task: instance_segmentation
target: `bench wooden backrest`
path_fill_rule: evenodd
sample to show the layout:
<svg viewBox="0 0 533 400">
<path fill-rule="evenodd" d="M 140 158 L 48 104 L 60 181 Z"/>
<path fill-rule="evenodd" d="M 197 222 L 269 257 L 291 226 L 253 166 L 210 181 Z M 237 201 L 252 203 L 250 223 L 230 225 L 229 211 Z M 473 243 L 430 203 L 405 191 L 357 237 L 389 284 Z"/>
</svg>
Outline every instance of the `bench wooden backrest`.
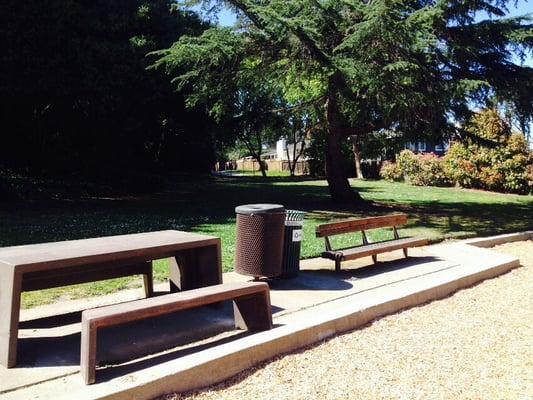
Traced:
<svg viewBox="0 0 533 400">
<path fill-rule="evenodd" d="M 319 225 L 316 229 L 316 237 L 325 237 L 342 234 L 359 231 L 384 227 L 389 227 L 407 224 L 407 214 L 393 214 L 388 216 L 371 217 L 337 222 Z"/>
</svg>

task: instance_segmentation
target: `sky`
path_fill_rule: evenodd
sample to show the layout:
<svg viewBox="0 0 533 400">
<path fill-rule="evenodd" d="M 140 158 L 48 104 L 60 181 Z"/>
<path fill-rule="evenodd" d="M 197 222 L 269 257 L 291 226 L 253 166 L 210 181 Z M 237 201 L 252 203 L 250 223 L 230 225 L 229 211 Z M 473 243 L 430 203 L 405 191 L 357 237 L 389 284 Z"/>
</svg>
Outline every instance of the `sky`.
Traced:
<svg viewBox="0 0 533 400">
<path fill-rule="evenodd" d="M 528 14 L 533 14 L 533 0 L 530 0 L 529 3 L 525 0 L 519 0 L 515 3 L 510 1 L 509 8 L 509 16 L 514 16 Z M 218 21 L 219 25 L 224 26 L 231 26 L 235 24 L 236 18 L 234 13 L 227 9 L 224 9 L 218 13 Z M 533 67 L 533 57 L 530 53 L 523 64 Z M 480 15 L 480 20 L 488 18 L 488 15 Z M 516 62 L 519 63 L 520 62 L 517 58 Z M 200 8 L 195 7 L 196 11 Z"/>
</svg>

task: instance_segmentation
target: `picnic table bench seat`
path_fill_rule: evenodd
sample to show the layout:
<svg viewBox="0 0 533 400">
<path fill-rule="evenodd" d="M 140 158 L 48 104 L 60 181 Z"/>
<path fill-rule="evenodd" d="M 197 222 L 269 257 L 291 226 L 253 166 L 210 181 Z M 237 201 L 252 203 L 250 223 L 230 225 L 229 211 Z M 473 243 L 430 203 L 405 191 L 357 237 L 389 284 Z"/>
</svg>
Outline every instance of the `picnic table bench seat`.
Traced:
<svg viewBox="0 0 533 400">
<path fill-rule="evenodd" d="M 266 283 L 258 282 L 235 282 L 222 284 L 149 298 L 87 310 L 82 313 L 81 347 L 80 366 L 81 374 L 86 384 L 94 383 L 96 375 L 96 361 L 97 339 L 99 329 L 126 324 L 132 322 L 217 303 L 227 300 L 233 300 L 234 306 L 235 324 L 237 328 L 254 331 L 269 330 L 272 326 L 272 314 L 269 291 L 269 287 Z"/>
<path fill-rule="evenodd" d="M 406 258 L 408 255 L 407 249 L 413 247 L 423 246 L 427 244 L 427 238 L 411 237 L 400 238 L 396 227 L 407 223 L 407 214 L 394 214 L 387 216 L 371 217 L 359 219 L 347 220 L 319 225 L 316 230 L 316 236 L 325 238 L 326 251 L 322 252 L 322 257 L 335 261 L 335 269 L 337 273 L 341 270 L 341 261 L 352 260 L 368 256 L 372 256 L 373 262 L 377 263 L 377 255 L 383 253 L 402 249 Z M 362 245 L 341 249 L 333 249 L 329 237 L 359 231 L 362 233 Z M 385 227 L 392 227 L 393 231 L 394 239 L 371 243 L 368 240 L 365 231 L 371 229 L 382 228 Z"/>
</svg>

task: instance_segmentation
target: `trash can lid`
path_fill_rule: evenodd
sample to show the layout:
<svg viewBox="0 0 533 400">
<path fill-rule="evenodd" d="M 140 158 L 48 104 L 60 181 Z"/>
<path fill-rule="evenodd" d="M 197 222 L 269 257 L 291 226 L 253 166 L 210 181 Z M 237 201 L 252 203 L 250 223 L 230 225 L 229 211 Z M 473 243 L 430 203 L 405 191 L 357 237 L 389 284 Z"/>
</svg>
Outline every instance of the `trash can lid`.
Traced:
<svg viewBox="0 0 533 400">
<path fill-rule="evenodd" d="M 238 214 L 249 214 L 270 213 L 285 212 L 285 209 L 283 205 L 275 204 L 248 204 L 246 205 L 242 205 L 235 208 L 235 212 Z"/>
</svg>

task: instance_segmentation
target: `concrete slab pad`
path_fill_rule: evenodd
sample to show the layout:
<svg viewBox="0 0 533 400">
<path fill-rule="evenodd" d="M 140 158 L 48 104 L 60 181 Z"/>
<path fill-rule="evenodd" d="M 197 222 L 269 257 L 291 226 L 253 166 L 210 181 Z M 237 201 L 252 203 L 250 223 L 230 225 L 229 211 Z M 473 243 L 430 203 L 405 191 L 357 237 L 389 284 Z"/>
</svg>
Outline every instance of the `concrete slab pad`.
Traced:
<svg viewBox="0 0 533 400">
<path fill-rule="evenodd" d="M 202 309 L 109 331 L 102 343 L 99 359 L 106 367 L 97 371 L 97 385 L 85 386 L 79 374 L 79 310 L 102 304 L 139 298 L 140 291 L 126 291 L 117 295 L 44 307 L 23 313 L 20 353 L 22 360 L 20 367 L 10 369 L 0 368 L 0 397 L 6 399 L 61 398 L 92 399 L 139 399 L 150 398 L 169 392 L 205 386 L 225 379 L 261 361 L 365 324 L 375 318 L 448 295 L 461 288 L 500 274 L 520 265 L 517 258 L 459 242 L 442 244 L 411 250 L 411 258 L 405 259 L 400 251 L 380 256 L 376 266 L 367 258 L 344 264 L 342 273 L 335 275 L 333 262 L 321 259 L 305 260 L 301 262 L 302 271 L 296 278 L 270 281 L 275 328 L 270 331 L 253 334 L 234 330 L 230 305 L 218 309 Z M 250 279 L 234 273 L 224 274 L 224 281 L 237 281 Z M 49 317 L 57 312 L 64 314 L 59 317 Z"/>
</svg>

